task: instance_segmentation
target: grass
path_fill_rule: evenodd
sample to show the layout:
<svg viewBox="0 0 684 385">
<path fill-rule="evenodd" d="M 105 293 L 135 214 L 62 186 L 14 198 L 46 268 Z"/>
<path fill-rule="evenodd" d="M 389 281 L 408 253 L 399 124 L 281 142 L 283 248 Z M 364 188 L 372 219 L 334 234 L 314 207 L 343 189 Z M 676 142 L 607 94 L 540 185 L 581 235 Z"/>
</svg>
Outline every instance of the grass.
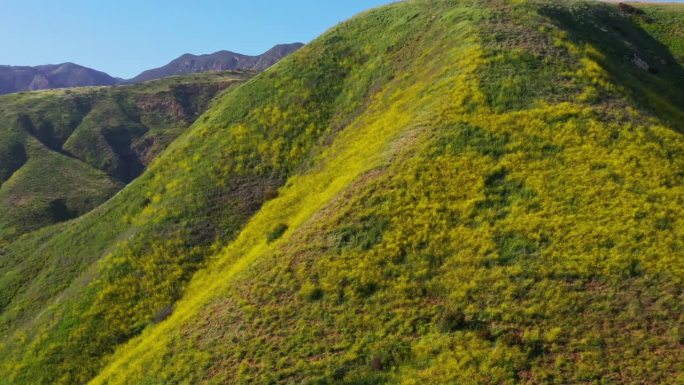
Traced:
<svg viewBox="0 0 684 385">
<path fill-rule="evenodd" d="M 672 55 L 680 65 L 684 65 L 684 16 L 682 16 L 684 5 L 678 4 L 670 4 L 666 5 L 660 4 L 642 4 L 638 4 L 638 8 L 644 11 L 647 17 L 635 17 L 636 20 L 643 29 L 667 46 Z"/>
<path fill-rule="evenodd" d="M 6 209 L 1 222 L 5 238 L 11 238 L 28 230 L 36 229 L 56 223 L 72 219 L 83 214 L 106 200 L 122 188 L 123 184 L 108 175 L 77 160 L 50 150 L 37 141 L 28 139 L 25 144 L 28 151 L 28 161 L 0 187 L 0 201 Z"/>
<path fill-rule="evenodd" d="M 683 169 L 682 116 L 677 111 L 682 88 L 674 79 L 681 67 L 651 75 L 623 60 L 625 47 L 662 53 L 666 46 L 613 5 L 579 2 L 445 1 L 408 1 L 369 11 L 339 25 L 276 66 L 222 96 L 139 177 L 107 203 L 76 220 L 28 234 L 1 249 L 5 277 L 32 277 L 11 286 L 0 321 L 4 337 L 0 345 L 0 384 L 83 383 L 104 384 L 259 383 L 346 384 L 495 383 L 678 383 L 681 379 L 681 322 Z M 615 44 L 609 35 L 591 34 L 617 22 L 629 44 Z"/>
</svg>

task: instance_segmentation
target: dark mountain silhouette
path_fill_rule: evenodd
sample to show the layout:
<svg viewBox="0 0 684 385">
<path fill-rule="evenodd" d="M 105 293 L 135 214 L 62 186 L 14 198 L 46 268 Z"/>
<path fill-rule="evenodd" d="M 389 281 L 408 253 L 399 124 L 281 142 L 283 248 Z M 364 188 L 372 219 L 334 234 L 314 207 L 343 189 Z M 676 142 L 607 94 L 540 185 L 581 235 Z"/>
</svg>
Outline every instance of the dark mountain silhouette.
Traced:
<svg viewBox="0 0 684 385">
<path fill-rule="evenodd" d="M 130 83 L 134 83 L 161 78 L 169 76 L 200 72 L 226 70 L 254 70 L 259 71 L 264 70 L 277 62 L 284 57 L 302 47 L 303 43 L 293 43 L 291 44 L 281 44 L 277 45 L 260 55 L 254 56 L 245 55 L 229 51 L 219 51 L 211 54 L 201 55 L 185 54 L 167 64 L 161 67 L 145 71 L 133 78 L 125 82 Z"/>
</svg>

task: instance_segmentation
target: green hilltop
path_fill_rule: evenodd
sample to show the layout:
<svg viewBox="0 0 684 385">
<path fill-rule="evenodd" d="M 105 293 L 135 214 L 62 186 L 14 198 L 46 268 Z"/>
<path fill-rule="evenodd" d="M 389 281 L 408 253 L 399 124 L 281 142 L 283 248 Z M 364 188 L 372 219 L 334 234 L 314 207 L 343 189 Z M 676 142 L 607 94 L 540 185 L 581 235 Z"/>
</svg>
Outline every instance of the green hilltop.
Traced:
<svg viewBox="0 0 684 385">
<path fill-rule="evenodd" d="M 151 162 L 143 173 L 110 199 L 84 215 L 10 239 L 0 249 L 0 384 L 569 384 L 676 384 L 684 381 L 684 308 L 684 129 L 683 6 L 539 0 L 411 0 L 370 10 L 338 25 L 276 65 L 213 99 L 210 108 Z M 113 169 L 94 159 L 81 189 L 96 191 Z M 23 142 L 30 159 L 41 143 Z M 21 163 L 12 148 L 1 158 Z M 81 151 L 101 154 L 87 145 Z"/>
</svg>

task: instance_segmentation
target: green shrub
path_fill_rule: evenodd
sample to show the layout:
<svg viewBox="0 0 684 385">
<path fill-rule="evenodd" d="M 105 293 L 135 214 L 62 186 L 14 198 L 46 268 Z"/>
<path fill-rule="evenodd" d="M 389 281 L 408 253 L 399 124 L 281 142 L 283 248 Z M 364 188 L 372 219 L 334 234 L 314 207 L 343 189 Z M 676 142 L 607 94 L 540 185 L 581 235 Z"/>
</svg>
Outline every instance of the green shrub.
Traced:
<svg viewBox="0 0 684 385">
<path fill-rule="evenodd" d="M 278 239 L 287 231 L 288 227 L 286 224 L 281 223 L 276 226 L 267 236 L 267 241 L 270 243 Z"/>
</svg>

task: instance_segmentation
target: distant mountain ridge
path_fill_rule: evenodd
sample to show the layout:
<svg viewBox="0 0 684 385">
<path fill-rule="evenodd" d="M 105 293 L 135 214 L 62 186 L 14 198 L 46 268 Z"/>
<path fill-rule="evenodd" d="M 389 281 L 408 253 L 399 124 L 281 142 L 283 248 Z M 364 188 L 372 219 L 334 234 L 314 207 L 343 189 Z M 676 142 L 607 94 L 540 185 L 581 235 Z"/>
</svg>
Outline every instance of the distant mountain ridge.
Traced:
<svg viewBox="0 0 684 385">
<path fill-rule="evenodd" d="M 125 80 L 113 77 L 103 72 L 72 63 L 65 63 L 52 65 L 28 66 L 18 66 L 0 65 L 0 94 L 49 89 L 88 86 L 109 86 L 119 84 L 128 84 L 163 78 L 163 77 L 210 71 L 237 70 L 249 70 L 262 71 L 303 46 L 302 43 L 278 44 L 261 55 L 252 56 L 226 51 L 219 51 L 211 54 L 201 55 L 185 54 L 161 67 L 145 71 L 131 79 Z"/>
<path fill-rule="evenodd" d="M 86 86 L 104 86 L 117 84 L 119 80 L 103 72 L 98 71 L 72 63 L 64 63 L 53 65 L 44 65 L 32 67 L 28 66 L 0 66 L 0 94 L 6 94 L 15 92 L 59 88 Z"/>
<path fill-rule="evenodd" d="M 199 72 L 231 70 L 254 70 L 259 71 L 264 70 L 277 62 L 281 59 L 302 47 L 303 43 L 293 43 L 291 44 L 281 44 L 277 45 L 260 55 L 253 56 L 245 55 L 229 51 L 219 51 L 211 54 L 201 55 L 185 54 L 167 64 L 161 67 L 145 71 L 126 82 L 135 83 L 156 79 L 169 76 Z"/>
</svg>

